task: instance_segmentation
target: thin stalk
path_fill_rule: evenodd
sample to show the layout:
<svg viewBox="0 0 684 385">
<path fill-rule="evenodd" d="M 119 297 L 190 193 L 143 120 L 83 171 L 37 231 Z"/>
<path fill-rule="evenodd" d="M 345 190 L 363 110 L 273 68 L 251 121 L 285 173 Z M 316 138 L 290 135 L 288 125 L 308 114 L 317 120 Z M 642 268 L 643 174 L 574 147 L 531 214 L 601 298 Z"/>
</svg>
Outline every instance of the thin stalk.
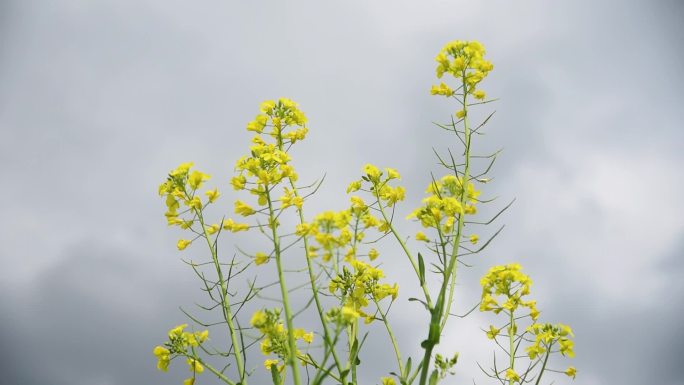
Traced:
<svg viewBox="0 0 684 385">
<path fill-rule="evenodd" d="M 408 249 L 404 241 L 403 241 L 387 215 L 383 206 L 381 202 L 377 188 L 375 188 L 374 193 L 378 203 L 378 206 L 384 221 L 389 224 L 389 228 L 392 233 L 401 246 L 408 258 L 416 273 L 416 276 L 420 277 L 420 271 L 417 263 L 411 253 Z M 431 297 L 428 289 L 425 280 L 421 285 L 428 308 L 432 309 L 432 304 Z M 377 187 L 377 185 L 373 186 Z"/>
<path fill-rule="evenodd" d="M 220 288 L 220 296 L 224 318 L 228 325 L 230 333 L 231 342 L 234 348 L 234 353 L 241 384 L 247 384 L 246 375 L 244 365 L 244 360 L 242 354 L 242 348 L 238 339 L 237 331 L 233 322 L 233 317 L 227 289 L 227 285 L 223 277 L 221 266 L 219 262 L 216 248 L 212 244 L 208 233 L 207 232 L 203 216 L 201 210 L 194 209 L 202 228 L 202 233 L 211 252 L 213 262 L 218 276 Z"/>
<path fill-rule="evenodd" d="M 357 342 L 358 330 L 358 318 L 356 318 L 351 326 L 350 341 L 350 348 L 349 363 L 351 364 L 352 384 L 357 384 L 357 363 L 358 349 L 358 345 L 356 349 L 353 348 Z"/>
<path fill-rule="evenodd" d="M 280 239 L 276 230 L 276 218 L 274 214 L 273 204 L 268 186 L 266 186 L 266 194 L 268 205 L 270 224 L 275 256 L 279 282 L 288 332 L 288 344 L 290 353 L 288 358 L 288 362 L 293 372 L 294 385 L 300 385 L 301 383 L 299 368 L 296 355 L 297 350 L 292 319 L 292 313 L 289 302 L 289 297 L 282 266 L 280 243 Z"/>
<path fill-rule="evenodd" d="M 460 214 L 458 220 L 458 224 L 455 230 L 454 244 L 437 300 L 435 307 L 430 309 L 431 313 L 431 318 L 428 339 L 423 342 L 423 347 L 425 350 L 419 385 L 426 385 L 432 351 L 439 342 L 442 331 L 446 323 L 452 305 L 455 288 L 457 259 L 465 217 L 465 214 Z M 465 207 L 466 193 L 466 187 L 469 179 L 470 155 L 470 128 L 467 117 L 467 92 L 464 92 L 462 102 L 465 113 L 463 120 L 464 124 L 465 145 L 464 158 L 465 156 L 464 166 L 462 192 L 460 198 L 461 205 Z M 448 301 L 446 297 L 447 286 L 449 288 Z M 459 173 L 454 168 L 457 178 Z"/>
<path fill-rule="evenodd" d="M 313 265 L 309 256 L 309 248 L 308 239 L 306 235 L 302 237 L 304 246 L 308 273 L 309 277 L 309 281 L 311 285 L 311 289 L 319 318 L 324 332 L 323 338 L 327 348 L 329 349 L 332 355 L 339 374 L 342 374 L 342 365 L 336 352 L 335 347 L 331 340 L 330 333 L 325 317 L 325 313 L 319 297 L 318 287 L 317 289 L 315 274 L 313 269 Z M 296 198 L 300 196 L 298 190 L 295 185 L 293 180 L 289 178 L 290 185 Z M 305 223 L 304 216 L 302 207 L 297 209 L 301 226 Z M 282 140 L 279 143 L 279 149 L 282 150 Z M 344 383 L 345 376 L 342 376 L 342 383 Z"/>
<path fill-rule="evenodd" d="M 549 346 L 540 372 L 535 383 L 535 385 L 539 385 L 541 378 L 543 375 L 549 357 L 551 352 L 551 346 Z"/>
<path fill-rule="evenodd" d="M 441 322 L 440 329 L 444 329 L 451 310 L 455 290 L 457 265 L 456 261 L 459 251 L 465 217 L 465 214 L 459 214 L 458 223 L 454 237 L 454 243 L 450 260 L 450 265 L 448 269 L 448 274 L 451 275 L 450 280 L 449 293 L 445 311 Z M 467 112 L 467 105 L 466 103 L 467 93 L 463 94 L 463 102 L 465 114 L 463 118 L 464 126 L 465 143 L 464 160 L 464 166 L 462 190 L 460 201 L 463 208 L 467 201 L 466 193 L 467 184 L 469 179 L 470 165 L 470 155 L 471 133 Z M 449 276 L 445 279 L 449 280 Z"/>
<path fill-rule="evenodd" d="M 514 344 L 515 338 L 515 326 L 514 311 L 512 310 L 510 311 L 509 330 L 508 332 L 509 336 L 509 365 L 511 370 L 514 370 L 515 358 Z M 509 385 L 513 385 L 513 379 L 509 379 Z"/>
<path fill-rule="evenodd" d="M 237 385 L 237 384 L 228 378 L 222 373 L 218 370 L 212 366 L 203 361 L 197 357 L 192 357 L 198 361 L 211 372 L 224 382 L 230 385 Z"/>
<path fill-rule="evenodd" d="M 403 375 L 404 371 L 401 357 L 397 341 L 387 319 L 386 314 L 382 310 L 377 300 L 373 296 L 373 300 L 381 316 L 383 322 L 387 331 L 393 347 L 398 365 L 399 373 Z"/>
</svg>

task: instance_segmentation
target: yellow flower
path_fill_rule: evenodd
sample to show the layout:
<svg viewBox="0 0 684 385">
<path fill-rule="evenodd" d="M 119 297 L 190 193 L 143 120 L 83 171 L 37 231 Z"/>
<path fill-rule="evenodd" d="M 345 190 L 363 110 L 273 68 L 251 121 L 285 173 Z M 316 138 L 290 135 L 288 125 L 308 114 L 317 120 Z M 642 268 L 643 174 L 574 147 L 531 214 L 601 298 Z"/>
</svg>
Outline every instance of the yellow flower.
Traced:
<svg viewBox="0 0 684 385">
<path fill-rule="evenodd" d="M 192 241 L 183 239 L 182 239 L 177 242 L 177 246 L 178 250 L 183 250 L 189 245 L 193 242 Z"/>
<path fill-rule="evenodd" d="M 233 232 L 246 231 L 250 228 L 248 224 L 238 223 L 234 222 L 231 218 L 224 220 L 222 223 L 224 229 Z"/>
<path fill-rule="evenodd" d="M 348 306 L 343 306 L 341 310 L 341 314 L 344 320 L 348 322 L 352 322 L 357 319 L 360 315 L 360 313 L 353 308 Z"/>
<path fill-rule="evenodd" d="M 240 190 L 244 189 L 246 182 L 246 177 L 242 175 L 231 178 L 231 186 L 232 184 L 234 190 Z"/>
<path fill-rule="evenodd" d="M 519 376 L 513 369 L 509 368 L 508 370 L 507 368 L 505 375 L 508 380 L 510 380 L 518 382 L 520 381 L 520 377 Z"/>
<path fill-rule="evenodd" d="M 189 325 L 186 324 L 181 324 L 171 329 L 168 334 L 169 338 L 172 339 L 181 337 L 184 329 Z"/>
<path fill-rule="evenodd" d="M 366 164 L 364 167 L 364 171 L 367 176 L 370 180 L 374 182 L 378 182 L 380 177 L 382 173 L 377 167 L 371 164 Z"/>
<path fill-rule="evenodd" d="M 311 343 L 313 342 L 314 336 L 313 332 L 310 332 L 303 335 L 302 338 L 305 342 L 310 344 Z"/>
<path fill-rule="evenodd" d="M 544 347 L 539 344 L 535 344 L 525 348 L 529 357 L 532 361 L 534 359 L 546 351 Z"/>
<path fill-rule="evenodd" d="M 212 234 L 216 233 L 219 229 L 221 227 L 217 224 L 213 224 L 207 227 L 207 233 L 211 235 Z"/>
<path fill-rule="evenodd" d="M 196 338 L 198 339 L 200 343 L 205 342 L 208 338 L 209 332 L 208 330 L 204 330 L 204 331 L 198 333 L 194 333 L 196 334 Z"/>
<path fill-rule="evenodd" d="M 209 190 L 205 192 L 205 193 L 208 198 L 210 203 L 213 203 L 220 195 L 217 188 L 213 190 Z"/>
<path fill-rule="evenodd" d="M 562 337 L 559 341 L 560 347 L 560 352 L 565 356 L 571 357 L 571 359 L 575 355 L 573 350 L 574 342 L 570 340 L 563 338 Z"/>
<path fill-rule="evenodd" d="M 187 163 L 183 163 L 170 173 L 170 176 L 174 177 L 182 175 L 187 173 L 189 170 L 194 164 L 193 162 L 185 162 Z"/>
<path fill-rule="evenodd" d="M 456 117 L 460 119 L 465 117 L 466 113 L 466 111 L 464 110 L 460 110 L 456 112 Z"/>
<path fill-rule="evenodd" d="M 239 200 L 238 200 L 234 202 L 235 209 L 235 213 L 244 216 L 249 216 L 254 214 L 255 210 L 251 207 L 243 202 Z"/>
<path fill-rule="evenodd" d="M 250 324 L 255 327 L 258 328 L 262 327 L 267 321 L 268 320 L 267 315 L 264 311 L 260 310 L 257 310 L 253 315 L 250 321 Z"/>
<path fill-rule="evenodd" d="M 293 198 L 292 203 L 298 208 L 302 208 L 302 207 L 304 200 L 302 197 L 298 196 L 297 196 Z"/>
<path fill-rule="evenodd" d="M 361 208 L 361 209 L 366 207 L 366 205 L 362 198 L 358 196 L 352 196 L 350 199 L 351 203 L 353 208 Z"/>
<path fill-rule="evenodd" d="M 188 183 L 192 189 L 198 189 L 204 181 L 210 180 L 210 176 L 201 172 L 195 170 L 195 171 L 192 172 L 188 178 Z"/>
<path fill-rule="evenodd" d="M 577 370 L 574 367 L 570 366 L 572 367 L 568 367 L 564 373 L 568 376 L 573 378 L 574 379 L 575 379 Z"/>
<path fill-rule="evenodd" d="M 388 179 L 400 179 L 401 177 L 397 170 L 396 170 L 392 168 L 385 168 L 386 173 L 387 171 Z"/>
<path fill-rule="evenodd" d="M 156 346 L 153 351 L 153 354 L 157 357 L 169 356 L 170 352 L 169 350 L 162 346 Z"/>
<path fill-rule="evenodd" d="M 418 241 L 429 242 L 429 240 L 426 235 L 422 232 L 420 232 L 420 231 L 416 233 L 415 238 Z"/>
<path fill-rule="evenodd" d="M 475 98 L 479 100 L 483 100 L 486 96 L 485 92 L 481 90 L 477 90 L 472 93 L 472 94 Z"/>
<path fill-rule="evenodd" d="M 431 87 L 431 94 L 434 95 L 442 95 L 448 97 L 453 96 L 455 92 L 447 85 L 444 83 L 440 83 L 439 87 L 434 85 Z"/>
<path fill-rule="evenodd" d="M 357 191 L 361 188 L 362 184 L 362 180 L 358 180 L 356 181 L 351 182 L 347 188 L 346 192 L 348 193 Z"/>
<path fill-rule="evenodd" d="M 279 362 L 279 360 L 277 359 L 268 359 L 264 361 L 264 366 L 266 369 L 266 370 L 270 371 L 272 366 L 275 365 L 277 366 Z"/>
<path fill-rule="evenodd" d="M 379 255 L 379 253 L 375 248 L 371 248 L 369 251 L 368 255 L 371 261 L 375 260 Z"/>
<path fill-rule="evenodd" d="M 557 326 L 560 330 L 560 334 L 561 336 L 565 336 L 569 335 L 574 336 L 574 334 L 572 330 L 568 325 L 558 323 Z"/>
<path fill-rule="evenodd" d="M 153 353 L 158 359 L 157 368 L 162 371 L 167 371 L 170 360 L 170 351 L 164 347 L 160 346 L 156 346 L 153 351 Z"/>
<path fill-rule="evenodd" d="M 265 114 L 270 115 L 271 115 L 273 110 L 275 106 L 275 102 L 272 100 L 267 100 L 263 102 L 262 102 L 260 106 L 260 111 Z"/>
<path fill-rule="evenodd" d="M 532 320 L 536 321 L 538 318 L 540 314 L 540 313 L 535 307 L 530 310 L 530 315 L 532 319 Z"/>
<path fill-rule="evenodd" d="M 252 131 L 261 134 L 266 125 L 268 121 L 268 116 L 264 115 L 257 115 L 254 120 L 248 123 L 246 128 L 248 131 Z"/>
<path fill-rule="evenodd" d="M 267 263 L 269 260 L 269 256 L 261 252 L 257 252 L 255 256 L 255 261 L 256 265 L 261 265 Z"/>
<path fill-rule="evenodd" d="M 202 203 L 199 197 L 197 195 L 187 202 L 188 206 L 195 209 L 196 210 L 201 210 L 202 208 Z"/>
<path fill-rule="evenodd" d="M 498 334 L 499 334 L 500 331 L 501 330 L 496 328 L 492 325 L 490 325 L 490 329 L 486 334 L 489 339 L 495 339 Z"/>
<path fill-rule="evenodd" d="M 478 240 L 479 240 L 479 236 L 475 234 L 472 234 L 469 239 L 472 245 L 473 243 L 473 245 L 477 244 Z"/>
<path fill-rule="evenodd" d="M 382 377 L 381 380 L 381 384 L 384 385 L 396 385 L 396 384 L 395 380 L 391 377 Z"/>
<path fill-rule="evenodd" d="M 195 379 L 196 378 L 192 377 L 184 380 L 183 385 L 194 385 L 195 381 Z"/>
<path fill-rule="evenodd" d="M 189 358 L 188 357 L 187 362 L 190 368 L 190 371 L 197 373 L 201 373 L 205 370 L 203 366 L 198 360 Z"/>
</svg>

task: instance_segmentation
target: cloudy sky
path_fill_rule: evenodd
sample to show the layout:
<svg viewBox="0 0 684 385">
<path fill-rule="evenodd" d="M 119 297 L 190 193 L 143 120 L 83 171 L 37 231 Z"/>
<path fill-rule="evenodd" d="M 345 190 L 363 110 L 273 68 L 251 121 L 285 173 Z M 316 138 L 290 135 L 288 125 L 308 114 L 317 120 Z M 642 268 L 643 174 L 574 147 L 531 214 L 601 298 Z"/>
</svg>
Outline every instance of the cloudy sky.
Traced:
<svg viewBox="0 0 684 385">
<path fill-rule="evenodd" d="M 190 306 L 199 297 L 198 284 L 174 247 L 180 234 L 167 228 L 156 189 L 168 170 L 189 159 L 214 177 L 215 185 L 226 190 L 224 205 L 232 208 L 228 182 L 235 160 L 244 153 L 250 137 L 244 129 L 262 100 L 286 96 L 298 101 L 309 118 L 310 136 L 292 153 L 303 180 L 313 181 L 326 173 L 326 182 L 308 212 L 344 206 L 344 188 L 366 162 L 400 169 L 409 194 L 399 213 L 411 211 L 436 167 L 431 147 L 443 150 L 453 142 L 430 123 L 446 119 L 456 107 L 427 93 L 434 80 L 434 57 L 446 41 L 477 39 L 484 43 L 495 69 L 482 86 L 498 100 L 495 116 L 477 149 L 505 148 L 486 196 L 500 196 L 499 204 L 518 198 L 500 223 L 507 227 L 491 249 L 471 262 L 476 266 L 462 273 L 458 309 L 477 303 L 478 277 L 491 265 L 519 260 L 535 281 L 534 294 L 547 321 L 568 323 L 576 330 L 576 358 L 570 363 L 579 369 L 577 383 L 592 385 L 683 384 L 680 355 L 684 348 L 681 305 L 684 301 L 684 184 L 681 168 L 684 163 L 684 85 L 682 48 L 684 7 L 678 0 L 534 1 L 191 1 L 0 1 L 0 169 L 4 188 L 0 189 L 0 369 L 3 384 L 105 385 L 182 383 L 185 370 L 157 373 L 151 347 L 163 341 L 166 329 L 186 320 L 177 306 Z M 444 352 L 462 352 L 454 383 L 485 383 L 474 362 L 487 362 L 493 349 L 478 328 L 486 325 L 486 318 L 476 315 L 456 322 L 444 339 Z M 417 355 L 420 336 L 410 334 L 425 317 L 405 300 L 393 311 L 405 353 Z M 407 288 L 414 284 L 403 259 L 391 249 L 382 257 L 391 277 Z M 380 339 L 367 355 L 381 357 L 364 378 L 370 383 L 394 368 Z M 226 245 L 255 243 L 229 238 Z M 203 383 L 217 383 L 207 374 Z"/>
</svg>

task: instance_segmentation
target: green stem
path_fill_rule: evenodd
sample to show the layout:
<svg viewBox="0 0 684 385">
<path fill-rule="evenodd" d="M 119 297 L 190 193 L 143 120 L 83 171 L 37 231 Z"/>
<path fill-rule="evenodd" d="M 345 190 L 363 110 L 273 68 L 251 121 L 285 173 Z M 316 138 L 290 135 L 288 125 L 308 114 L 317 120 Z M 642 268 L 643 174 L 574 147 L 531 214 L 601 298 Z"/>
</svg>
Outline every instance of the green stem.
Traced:
<svg viewBox="0 0 684 385">
<path fill-rule="evenodd" d="M 270 193 L 269 187 L 265 186 L 269 212 L 269 225 L 272 231 L 272 237 L 273 243 L 279 282 L 285 315 L 288 335 L 288 344 L 290 353 L 288 358 L 288 362 L 293 372 L 293 376 L 295 385 L 300 385 L 301 381 L 298 363 L 296 354 L 297 350 L 296 341 L 294 335 L 293 318 L 291 309 L 289 303 L 289 297 L 282 266 L 280 240 L 276 230 L 276 217 L 274 213 L 273 205 Z"/>
<path fill-rule="evenodd" d="M 551 348 L 552 344 L 550 346 L 549 344 L 547 351 L 541 370 L 537 379 L 535 383 L 535 385 L 539 385 L 542 376 L 543 376 L 547 362 L 551 352 Z"/>
<path fill-rule="evenodd" d="M 232 381 L 228 378 L 222 373 L 218 370 L 212 366 L 203 361 L 197 357 L 192 357 L 198 361 L 211 372 L 224 382 L 230 385 L 237 385 L 236 383 Z"/>
<path fill-rule="evenodd" d="M 339 374 L 341 375 L 342 371 L 342 365 L 336 352 L 335 347 L 331 340 L 330 333 L 325 317 L 324 311 L 320 300 L 311 258 L 309 256 L 309 247 L 307 235 L 303 235 L 303 240 L 307 265 L 307 269 L 312 292 L 317 311 L 324 333 L 323 337 L 327 349 L 329 349 L 332 355 Z M 289 178 L 290 185 L 296 198 L 300 196 L 293 180 Z M 305 223 L 304 216 L 302 207 L 297 209 L 301 226 Z M 282 150 L 282 142 L 279 142 L 280 150 Z M 345 376 L 341 376 L 343 380 L 339 382 L 344 383 Z"/>
<path fill-rule="evenodd" d="M 453 239 L 453 246 L 451 255 L 444 275 L 444 279 L 442 283 L 435 307 L 430 309 L 431 313 L 431 319 L 428 339 L 422 343 L 425 350 L 423 360 L 423 364 L 419 385 L 425 385 L 427 380 L 427 376 L 431 359 L 431 354 L 435 345 L 439 343 L 441 332 L 444 328 L 451 310 L 455 288 L 457 260 L 462 234 L 464 224 L 465 214 L 460 214 L 458 218 L 458 222 Z M 465 207 L 467 197 L 466 193 L 469 176 L 470 158 L 470 129 L 467 117 L 467 94 L 464 84 L 463 107 L 465 112 L 464 121 L 465 142 L 464 159 L 464 167 L 462 189 L 461 195 L 459 200 L 462 206 Z M 448 300 L 446 292 L 449 287 Z M 459 174 L 454 170 L 457 178 Z"/>
<path fill-rule="evenodd" d="M 358 317 L 351 326 L 350 345 L 350 354 L 349 363 L 351 364 L 352 384 L 357 384 L 357 361 L 358 351 L 359 347 L 353 350 L 354 344 L 358 344 L 357 340 L 358 332 Z"/>
<path fill-rule="evenodd" d="M 512 310 L 510 311 L 509 328 L 508 332 L 509 336 L 509 361 L 510 369 L 514 371 L 515 355 L 514 347 L 515 333 L 515 326 L 514 311 Z M 509 385 L 513 385 L 513 379 L 509 379 Z"/>
<path fill-rule="evenodd" d="M 440 327 L 443 331 L 451 310 L 456 283 L 457 258 L 460 246 L 464 224 L 465 214 L 460 214 L 458 218 L 458 223 L 453 240 L 453 247 L 448 270 L 448 275 L 451 275 L 450 280 L 448 299 L 446 303 L 446 309 L 443 315 Z M 467 92 L 464 92 L 463 99 L 463 106 L 465 113 L 463 120 L 464 124 L 465 145 L 464 156 L 464 168 L 462 188 L 462 192 L 460 198 L 460 202 L 463 208 L 467 203 L 467 196 L 466 194 L 468 182 L 470 177 L 469 173 L 470 165 L 470 152 L 471 136 L 469 123 L 467 113 Z M 455 177 L 459 178 L 457 172 Z M 445 280 L 449 280 L 448 276 Z"/>
<path fill-rule="evenodd" d="M 222 305 L 223 314 L 229 328 L 231 341 L 234 348 L 234 353 L 238 371 L 240 378 L 240 383 L 246 385 L 247 381 L 242 353 L 242 348 L 238 340 L 237 332 L 233 321 L 233 317 L 226 283 L 223 276 L 216 249 L 212 244 L 208 233 L 207 232 L 203 216 L 201 210 L 195 209 L 195 212 L 202 228 L 202 233 L 211 252 L 213 262 L 218 276 L 220 288 L 220 294 Z"/>
<path fill-rule="evenodd" d="M 377 184 L 374 184 L 374 190 L 375 196 L 378 203 L 378 206 L 384 221 L 388 224 L 390 230 L 395 237 L 397 241 L 398 241 L 413 267 L 417 277 L 419 277 L 420 281 L 420 271 L 417 262 L 408 249 L 404 241 L 403 241 L 387 215 L 379 197 L 378 193 Z M 432 301 L 425 280 L 421 281 L 421 285 L 428 308 L 432 309 Z"/>
<path fill-rule="evenodd" d="M 397 341 L 387 319 L 386 314 L 382 310 L 377 300 L 373 296 L 373 300 L 382 318 L 382 320 L 388 333 L 390 339 L 393 347 L 398 365 L 399 372 L 403 377 L 404 371 L 402 361 Z"/>
</svg>

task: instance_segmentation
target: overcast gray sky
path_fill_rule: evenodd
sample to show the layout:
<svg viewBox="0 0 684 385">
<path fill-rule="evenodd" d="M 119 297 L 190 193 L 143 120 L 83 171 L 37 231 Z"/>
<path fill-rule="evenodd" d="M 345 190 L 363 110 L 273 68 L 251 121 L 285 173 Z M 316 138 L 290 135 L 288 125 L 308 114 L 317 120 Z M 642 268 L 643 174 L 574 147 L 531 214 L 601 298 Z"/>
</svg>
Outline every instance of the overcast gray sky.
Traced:
<svg viewBox="0 0 684 385">
<path fill-rule="evenodd" d="M 245 152 L 250 136 L 244 129 L 262 100 L 286 96 L 298 101 L 309 118 L 310 137 L 293 152 L 303 180 L 314 180 L 327 172 L 326 182 L 308 212 L 343 207 L 344 189 L 366 161 L 399 169 L 409 194 L 399 213 L 409 212 L 418 202 L 435 166 L 431 148 L 446 149 L 445 136 L 429 122 L 444 119 L 456 108 L 427 92 L 434 81 L 434 57 L 446 41 L 480 39 L 496 68 L 482 86 L 500 100 L 480 149 L 506 148 L 486 193 L 517 202 L 504 218 L 507 228 L 488 252 L 472 261 L 476 267 L 462 274 L 459 309 L 477 301 L 479 276 L 491 265 L 519 260 L 535 282 L 533 292 L 547 321 L 568 323 L 576 330 L 577 383 L 591 385 L 684 384 L 681 376 L 684 230 L 683 129 L 684 7 L 679 0 L 649 1 L 320 1 L 0 1 L 0 169 L 4 188 L 0 189 L 0 370 L 3 384 L 105 385 L 182 383 L 185 367 L 169 374 L 157 372 L 151 348 L 163 340 L 167 328 L 185 321 L 177 306 L 191 306 L 199 287 L 174 247 L 179 234 L 166 228 L 156 188 L 170 168 L 191 159 L 226 191 L 225 206 L 231 208 L 228 181 L 235 160 Z M 487 320 L 476 314 L 455 326 L 444 338 L 445 348 L 462 352 L 455 383 L 472 383 L 471 377 L 481 379 L 474 361 L 487 361 L 492 349 L 479 330 Z M 397 315 L 397 327 L 405 337 L 405 352 L 418 352 L 413 324 L 425 321 Z M 386 254 L 384 262 L 395 280 L 413 285 L 404 261 Z M 367 372 L 369 383 L 393 368 L 390 359 Z M 414 304 L 401 303 L 394 314 L 417 314 Z M 207 374 L 203 383 L 217 383 Z"/>
</svg>

